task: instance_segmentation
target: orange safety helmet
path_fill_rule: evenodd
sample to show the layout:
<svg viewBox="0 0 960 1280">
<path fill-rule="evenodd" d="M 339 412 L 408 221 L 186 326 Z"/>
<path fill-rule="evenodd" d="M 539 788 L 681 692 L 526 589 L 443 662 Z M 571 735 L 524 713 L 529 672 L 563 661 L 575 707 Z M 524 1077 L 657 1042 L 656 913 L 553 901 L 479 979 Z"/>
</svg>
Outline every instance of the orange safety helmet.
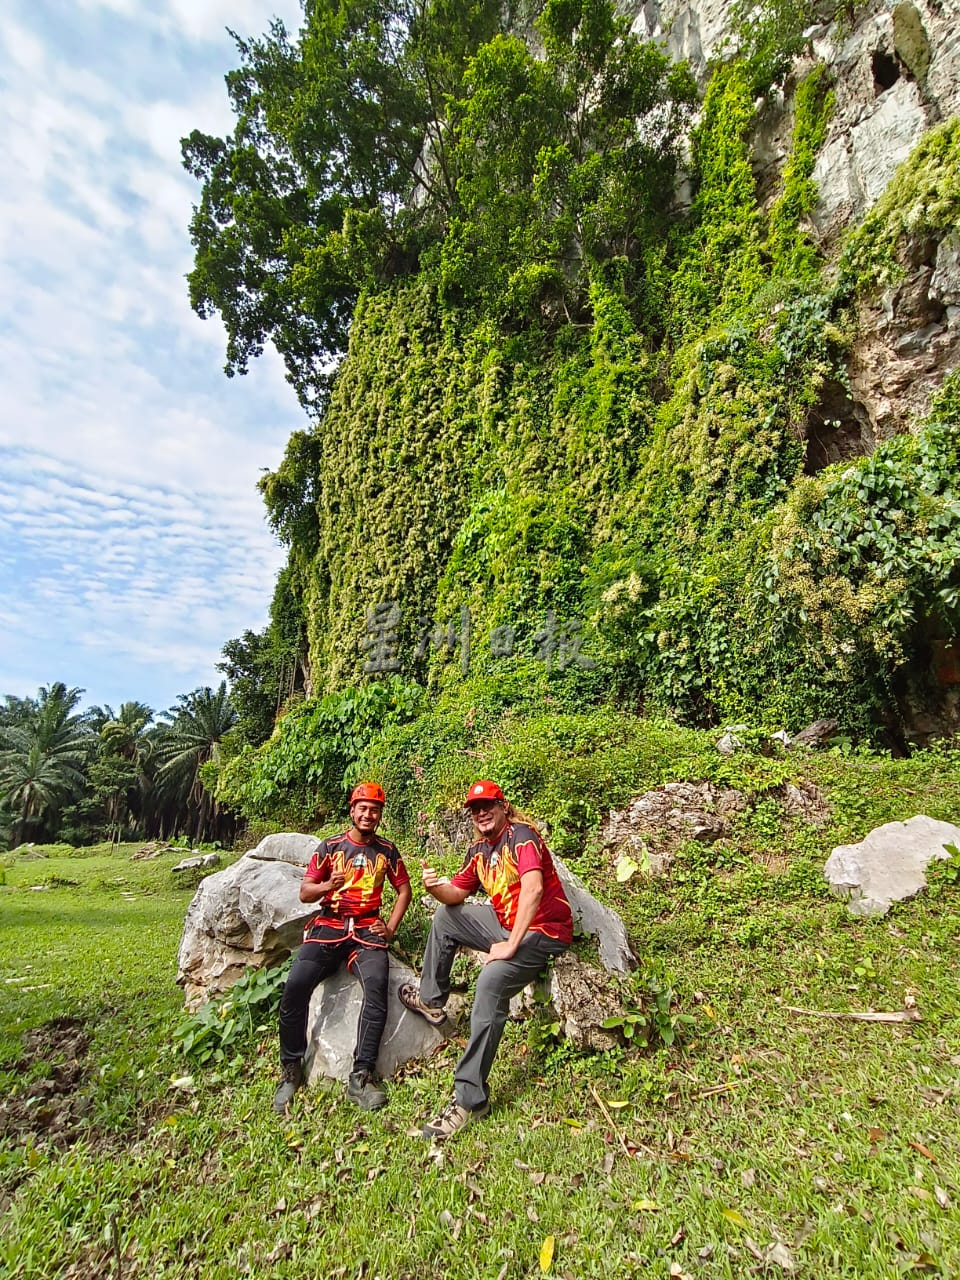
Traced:
<svg viewBox="0 0 960 1280">
<path fill-rule="evenodd" d="M 349 802 L 350 806 L 359 801 L 364 800 L 375 802 L 381 805 L 385 805 L 385 792 L 379 784 L 368 782 L 361 782 L 354 787 L 350 795 Z"/>
</svg>

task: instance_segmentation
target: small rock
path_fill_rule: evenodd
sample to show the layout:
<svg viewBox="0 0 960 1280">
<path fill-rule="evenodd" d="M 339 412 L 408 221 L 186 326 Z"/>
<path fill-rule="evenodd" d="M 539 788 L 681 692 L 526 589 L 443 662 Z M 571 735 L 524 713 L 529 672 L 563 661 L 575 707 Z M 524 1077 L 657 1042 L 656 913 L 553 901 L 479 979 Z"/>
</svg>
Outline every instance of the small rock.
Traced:
<svg viewBox="0 0 960 1280">
<path fill-rule="evenodd" d="M 816 748 L 821 746 L 835 736 L 839 726 L 835 719 L 822 719 L 814 722 L 799 732 L 793 739 L 793 745 Z"/>
<path fill-rule="evenodd" d="M 871 916 L 885 914 L 893 902 L 911 898 L 926 885 L 925 870 L 931 860 L 949 858 L 945 844 L 960 845 L 960 828 L 919 814 L 905 822 L 888 823 L 870 832 L 861 843 L 836 847 L 825 865 L 824 874 L 837 896 L 848 896 L 850 915 Z"/>
<path fill-rule="evenodd" d="M 204 864 L 204 858 L 200 855 L 184 859 L 180 862 L 171 868 L 171 872 L 173 873 L 201 868 Z"/>
<path fill-rule="evenodd" d="M 729 756 L 740 750 L 744 749 L 744 743 L 738 735 L 738 732 L 747 732 L 747 726 L 733 726 L 725 731 L 716 744 L 716 749 L 722 754 Z"/>
</svg>

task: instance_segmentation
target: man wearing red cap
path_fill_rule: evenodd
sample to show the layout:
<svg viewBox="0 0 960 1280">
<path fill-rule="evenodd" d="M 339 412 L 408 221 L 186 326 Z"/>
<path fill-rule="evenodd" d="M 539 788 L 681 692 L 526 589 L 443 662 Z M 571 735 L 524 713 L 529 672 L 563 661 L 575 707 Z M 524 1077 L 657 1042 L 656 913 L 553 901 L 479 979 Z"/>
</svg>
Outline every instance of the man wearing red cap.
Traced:
<svg viewBox="0 0 960 1280">
<path fill-rule="evenodd" d="M 351 827 L 341 835 L 321 840 L 306 870 L 299 894 L 301 902 L 321 904 L 321 912 L 306 925 L 303 943 L 291 967 L 281 999 L 280 1014 L 281 1082 L 274 1099 L 274 1109 L 282 1115 L 302 1082 L 309 1000 L 317 984 L 344 964 L 361 982 L 363 995 L 353 1067 L 347 1086 L 347 1097 L 366 1110 L 378 1109 L 386 1103 L 386 1094 L 375 1085 L 375 1066 L 386 1021 L 389 964 L 387 950 L 413 897 L 408 874 L 395 844 L 376 835 L 386 799 L 382 788 L 376 783 L 359 783 L 350 796 Z M 386 878 L 398 894 L 387 923 L 380 916 L 382 889 Z"/>
<path fill-rule="evenodd" d="M 550 855 L 538 831 L 507 802 L 497 783 L 482 779 L 471 786 L 464 804 L 472 816 L 477 837 L 461 870 L 449 881 L 439 879 L 432 867 L 423 867 L 423 885 L 438 902 L 425 953 L 420 985 L 401 987 L 400 1001 L 436 1026 L 444 1022 L 443 1006 L 449 994 L 451 968 L 460 945 L 484 952 L 484 967 L 477 980 L 468 1044 L 456 1068 L 453 1099 L 422 1131 L 425 1138 L 444 1139 L 489 1110 L 488 1078 L 508 1016 L 510 999 L 537 976 L 550 958 L 563 952 L 572 942 L 572 914 Z M 482 888 L 490 898 L 490 903 L 468 904 L 465 899 Z"/>
</svg>

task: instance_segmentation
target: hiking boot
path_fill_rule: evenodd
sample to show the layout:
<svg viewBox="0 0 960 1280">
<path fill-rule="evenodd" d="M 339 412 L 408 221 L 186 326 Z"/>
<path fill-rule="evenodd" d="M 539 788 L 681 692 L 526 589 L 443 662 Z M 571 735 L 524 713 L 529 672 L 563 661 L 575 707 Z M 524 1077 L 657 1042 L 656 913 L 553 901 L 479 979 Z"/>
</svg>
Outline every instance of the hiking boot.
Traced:
<svg viewBox="0 0 960 1280">
<path fill-rule="evenodd" d="M 273 1108 L 277 1114 L 284 1115 L 297 1090 L 301 1087 L 303 1081 L 302 1060 L 295 1060 L 281 1063 L 281 1082 L 275 1094 L 273 1102 Z"/>
<path fill-rule="evenodd" d="M 481 1119 L 490 1111 L 489 1102 L 474 1110 L 470 1110 L 460 1105 L 455 1097 L 434 1119 L 423 1127 L 422 1134 L 425 1138 L 436 1140 L 446 1139 L 473 1121 Z"/>
<path fill-rule="evenodd" d="M 356 1071 L 350 1074 L 346 1092 L 348 1098 L 361 1108 L 367 1110 L 375 1110 L 384 1106 L 387 1101 L 387 1094 L 375 1086 L 371 1074 L 365 1071 Z"/>
<path fill-rule="evenodd" d="M 435 1027 L 441 1026 L 446 1020 L 446 1014 L 444 1009 L 424 1004 L 421 1000 L 418 986 L 411 984 L 405 984 L 400 986 L 398 994 L 401 1002 L 406 1008 L 420 1015 Z"/>
</svg>

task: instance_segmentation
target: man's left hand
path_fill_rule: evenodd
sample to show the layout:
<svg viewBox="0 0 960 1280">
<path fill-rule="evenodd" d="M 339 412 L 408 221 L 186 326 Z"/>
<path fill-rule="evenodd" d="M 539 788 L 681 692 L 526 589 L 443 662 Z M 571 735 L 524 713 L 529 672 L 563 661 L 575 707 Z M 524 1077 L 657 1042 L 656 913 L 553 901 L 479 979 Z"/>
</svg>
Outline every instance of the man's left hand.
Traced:
<svg viewBox="0 0 960 1280">
<path fill-rule="evenodd" d="M 486 963 L 497 960 L 507 960 L 512 958 L 516 954 L 516 950 L 508 939 L 492 944 L 488 952 L 480 958 Z"/>
<path fill-rule="evenodd" d="M 369 927 L 371 931 L 388 943 L 393 939 L 394 934 L 388 928 L 384 921 L 378 917 Z"/>
</svg>

